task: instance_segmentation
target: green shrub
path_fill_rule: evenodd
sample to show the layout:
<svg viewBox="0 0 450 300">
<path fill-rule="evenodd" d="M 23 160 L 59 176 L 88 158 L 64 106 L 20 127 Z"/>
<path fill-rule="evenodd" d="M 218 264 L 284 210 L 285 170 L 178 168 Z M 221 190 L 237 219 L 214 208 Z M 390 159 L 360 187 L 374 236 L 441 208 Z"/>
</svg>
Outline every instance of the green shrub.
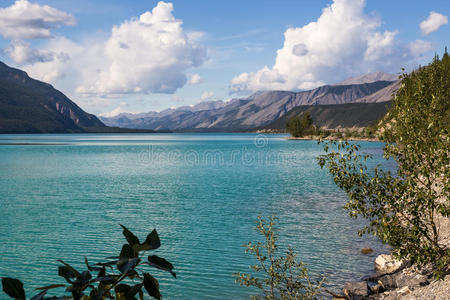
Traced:
<svg viewBox="0 0 450 300">
<path fill-rule="evenodd" d="M 259 299 L 262 297 L 268 300 L 280 299 L 284 300 L 297 299 L 317 299 L 321 291 L 324 278 L 322 277 L 320 281 L 314 282 L 311 280 L 306 265 L 302 262 L 297 260 L 296 255 L 292 248 L 288 248 L 284 256 L 278 254 L 277 235 L 275 224 L 276 218 L 272 217 L 267 220 L 259 216 L 257 224 L 255 228 L 264 238 L 262 242 L 258 242 L 254 244 L 250 242 L 246 245 L 246 252 L 254 255 L 257 260 L 257 264 L 249 267 L 259 275 L 241 273 L 239 272 L 234 274 L 237 284 L 256 287 L 261 290 L 261 295 L 252 297 L 254 299 Z"/>
<path fill-rule="evenodd" d="M 384 242 L 392 246 L 393 255 L 401 259 L 409 259 L 420 267 L 430 264 L 434 267 L 434 275 L 440 277 L 449 272 L 450 260 L 450 250 L 441 242 L 440 221 L 450 216 L 450 154 L 449 118 L 450 112 L 450 60 L 446 52 L 441 61 L 436 57 L 432 63 L 410 74 L 403 74 L 401 87 L 394 97 L 393 105 L 380 124 L 380 138 L 385 142 L 384 155 L 386 159 L 393 158 L 397 163 L 397 171 L 393 173 L 382 169 L 378 166 L 369 172 L 365 162 L 370 156 L 359 153 L 360 146 L 346 142 L 331 144 L 338 147 L 337 151 L 331 151 L 330 143 L 324 145 L 327 154 L 318 158 L 320 166 L 328 168 L 336 184 L 348 194 L 349 199 L 345 207 L 352 217 L 361 216 L 369 221 L 368 225 L 358 233 L 373 233 Z"/>
</svg>

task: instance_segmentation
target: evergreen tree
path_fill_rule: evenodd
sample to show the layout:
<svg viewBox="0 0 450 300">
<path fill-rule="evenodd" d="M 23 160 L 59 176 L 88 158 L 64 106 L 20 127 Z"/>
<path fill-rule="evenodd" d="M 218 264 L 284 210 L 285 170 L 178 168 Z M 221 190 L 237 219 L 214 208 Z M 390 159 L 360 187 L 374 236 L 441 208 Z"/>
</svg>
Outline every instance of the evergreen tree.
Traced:
<svg viewBox="0 0 450 300">
<path fill-rule="evenodd" d="M 304 111 L 301 120 L 299 116 L 295 116 L 288 120 L 287 125 L 288 132 L 294 137 L 302 137 L 308 134 L 313 134 L 314 130 L 313 121 L 309 112 L 307 110 L 305 113 Z"/>
</svg>

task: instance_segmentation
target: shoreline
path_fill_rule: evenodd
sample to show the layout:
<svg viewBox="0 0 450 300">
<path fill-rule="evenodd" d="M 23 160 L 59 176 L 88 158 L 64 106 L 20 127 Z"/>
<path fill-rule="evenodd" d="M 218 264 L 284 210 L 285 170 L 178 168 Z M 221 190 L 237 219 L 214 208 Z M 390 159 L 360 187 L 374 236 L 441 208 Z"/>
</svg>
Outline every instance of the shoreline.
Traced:
<svg viewBox="0 0 450 300">
<path fill-rule="evenodd" d="M 446 274 L 442 279 L 438 280 L 432 277 L 433 268 L 429 265 L 425 266 L 421 269 L 407 260 L 397 260 L 390 254 L 381 254 L 376 257 L 374 261 L 374 273 L 368 274 L 359 281 L 350 281 L 345 284 L 340 292 L 344 294 L 335 294 L 333 299 L 362 299 L 385 300 L 418 300 L 424 299 L 447 300 L 450 293 L 450 274 Z M 446 247 L 450 247 L 450 218 L 444 217 L 438 220 L 441 230 L 440 240 Z"/>
<path fill-rule="evenodd" d="M 337 293 L 325 290 L 329 294 L 336 300 L 356 299 L 389 300 L 414 300 L 425 299 L 446 300 L 448 295 L 450 295 L 450 273 L 439 280 L 432 277 L 430 265 L 420 269 L 407 260 L 400 261 L 395 259 L 391 254 L 382 254 L 377 256 L 374 262 L 374 273 L 365 276 L 359 281 L 350 281 L 345 283 L 341 290 Z"/>
<path fill-rule="evenodd" d="M 367 138 L 351 137 L 346 139 L 342 138 L 330 137 L 321 138 L 324 140 L 339 140 L 358 141 L 376 142 L 380 142 L 382 141 L 376 138 Z M 295 137 L 289 136 L 291 137 L 286 137 L 283 139 L 290 140 L 319 140 L 322 139 L 318 136 L 313 136 L 299 137 Z"/>
</svg>

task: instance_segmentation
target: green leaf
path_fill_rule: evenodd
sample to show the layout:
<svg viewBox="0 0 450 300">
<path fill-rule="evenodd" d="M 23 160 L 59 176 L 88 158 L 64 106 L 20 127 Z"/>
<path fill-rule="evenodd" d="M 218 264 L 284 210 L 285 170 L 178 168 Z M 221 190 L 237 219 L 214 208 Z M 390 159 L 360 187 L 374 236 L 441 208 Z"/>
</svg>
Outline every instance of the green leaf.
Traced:
<svg viewBox="0 0 450 300">
<path fill-rule="evenodd" d="M 133 247 L 128 244 L 124 244 L 122 247 L 121 251 L 119 256 L 121 260 L 124 259 L 128 259 L 135 258 L 138 256 L 137 251 L 135 251 Z"/>
<path fill-rule="evenodd" d="M 103 267 L 110 267 L 117 264 L 118 260 L 114 260 L 115 261 L 104 262 L 106 263 L 101 262 L 95 264 L 98 265 L 99 265 Z"/>
<path fill-rule="evenodd" d="M 112 284 L 116 282 L 120 277 L 120 275 L 107 275 L 103 276 L 100 276 L 92 280 L 91 282 L 99 282 L 105 284 Z"/>
<path fill-rule="evenodd" d="M 115 294 L 115 299 L 120 300 L 129 300 L 128 296 L 127 298 L 126 295 L 126 294 L 131 288 L 132 287 L 127 284 L 119 284 L 114 288 Z M 134 299 L 134 296 L 133 298 L 130 299 Z"/>
<path fill-rule="evenodd" d="M 36 295 L 31 298 L 30 300 L 43 300 L 45 295 L 46 295 L 47 291 L 48 290 L 45 290 Z"/>
<path fill-rule="evenodd" d="M 90 296 L 89 300 L 102 300 L 104 299 L 103 295 L 107 292 L 102 288 L 100 287 L 97 289 L 93 288 L 90 293 L 89 298 Z"/>
<path fill-rule="evenodd" d="M 140 245 L 137 249 L 137 251 L 144 251 L 158 249 L 160 246 L 161 245 L 159 237 L 155 228 L 147 237 L 143 244 Z"/>
<path fill-rule="evenodd" d="M 76 275 L 69 267 L 65 266 L 59 266 L 58 269 L 58 275 L 64 278 L 68 283 L 72 283 L 71 279 L 76 278 Z"/>
<path fill-rule="evenodd" d="M 157 256 L 155 255 L 151 255 L 153 256 L 148 256 L 148 261 L 150 265 L 156 268 L 170 272 L 172 275 L 172 276 L 176 278 L 176 273 L 173 272 L 173 265 L 165 259 Z"/>
<path fill-rule="evenodd" d="M 59 275 L 67 279 L 68 278 L 80 277 L 80 273 L 74 268 L 68 264 L 61 260 L 56 260 L 59 262 L 63 264 L 64 264 L 64 266 L 60 266 L 60 270 L 61 268 L 63 269 L 63 273 L 65 276 L 64 276 L 60 274 Z"/>
<path fill-rule="evenodd" d="M 77 282 L 85 284 L 84 283 L 90 282 L 89 281 L 92 277 L 91 273 L 88 271 L 83 271 L 77 279 Z"/>
<path fill-rule="evenodd" d="M 127 299 L 131 298 L 132 300 L 138 292 L 141 291 L 143 284 L 144 283 L 140 283 L 133 286 L 127 291 L 125 295 Z"/>
<path fill-rule="evenodd" d="M 124 226 L 121 223 L 120 225 L 123 229 L 123 234 L 130 245 L 131 246 L 135 245 L 135 244 L 139 245 L 140 243 L 138 238 L 129 230 Z"/>
<path fill-rule="evenodd" d="M 116 293 L 119 293 L 124 294 L 128 292 L 131 288 L 131 286 L 127 284 L 118 284 L 114 289 Z"/>
<path fill-rule="evenodd" d="M 23 283 L 19 280 L 11 278 L 2 278 L 2 284 L 3 290 L 6 294 L 12 298 L 17 299 L 25 299 L 25 292 L 23 288 Z"/>
<path fill-rule="evenodd" d="M 124 259 L 119 261 L 117 265 L 117 267 L 122 274 L 127 274 L 132 270 L 139 264 L 140 260 L 139 258 L 133 258 L 131 259 Z"/>
<path fill-rule="evenodd" d="M 89 271 L 101 271 L 102 269 L 101 267 L 91 266 L 89 264 L 87 257 L 85 257 L 85 263 Z"/>
<path fill-rule="evenodd" d="M 155 298 L 159 300 L 162 299 L 159 289 L 159 284 L 157 280 L 154 277 L 147 273 L 144 273 L 144 279 L 143 284 L 144 282 L 144 287 L 150 296 Z"/>
</svg>

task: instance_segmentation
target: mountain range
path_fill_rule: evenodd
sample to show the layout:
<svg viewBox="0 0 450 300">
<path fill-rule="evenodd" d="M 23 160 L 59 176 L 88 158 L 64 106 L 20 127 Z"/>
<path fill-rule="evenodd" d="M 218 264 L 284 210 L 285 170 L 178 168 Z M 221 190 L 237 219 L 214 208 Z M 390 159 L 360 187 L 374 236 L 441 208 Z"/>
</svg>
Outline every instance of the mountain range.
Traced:
<svg viewBox="0 0 450 300">
<path fill-rule="evenodd" d="M 332 128 L 341 127 L 366 126 L 381 117 L 387 110 L 386 102 L 392 100 L 392 95 L 399 87 L 399 82 L 394 75 L 379 72 L 349 79 L 334 85 L 326 85 L 307 91 L 294 92 L 290 91 L 265 91 L 257 92 L 248 97 L 232 99 L 228 101 L 204 101 L 192 106 L 185 106 L 161 111 L 135 114 L 124 113 L 111 117 L 100 117 L 87 113 L 62 93 L 49 84 L 31 78 L 23 71 L 8 66 L 0 61 L 0 133 L 49 133 L 120 132 L 187 131 L 244 131 L 265 128 L 284 129 L 287 118 L 308 110 L 311 114 L 316 125 Z"/>
<path fill-rule="evenodd" d="M 137 128 L 150 128 L 156 130 L 189 131 L 230 131 L 251 130 L 257 128 L 263 128 L 281 118 L 294 108 L 302 106 L 315 106 L 328 105 L 330 110 L 334 110 L 332 105 L 358 103 L 378 103 L 392 100 L 392 93 L 400 87 L 395 75 L 383 73 L 374 73 L 353 78 L 335 85 L 325 85 L 312 90 L 299 92 L 283 91 L 270 91 L 258 92 L 246 98 L 234 99 L 226 102 L 220 101 L 201 102 L 193 106 L 185 106 L 174 109 L 169 109 L 158 112 L 154 112 L 135 114 L 123 113 L 113 117 L 101 117 L 102 122 L 110 126 Z M 374 121 L 379 118 L 379 114 L 373 114 L 372 118 L 370 113 L 364 115 L 365 123 Z M 330 122 L 329 126 L 343 126 L 338 122 Z M 350 126 L 356 126 L 362 122 L 358 121 Z M 357 82 L 351 85 L 346 82 Z M 360 104 L 360 108 L 365 106 Z"/>
<path fill-rule="evenodd" d="M 336 85 L 346 85 L 357 84 L 370 83 L 378 81 L 397 81 L 400 77 L 397 75 L 381 72 L 374 72 L 367 74 L 363 75 L 349 78 L 339 83 L 335 84 Z"/>
</svg>

